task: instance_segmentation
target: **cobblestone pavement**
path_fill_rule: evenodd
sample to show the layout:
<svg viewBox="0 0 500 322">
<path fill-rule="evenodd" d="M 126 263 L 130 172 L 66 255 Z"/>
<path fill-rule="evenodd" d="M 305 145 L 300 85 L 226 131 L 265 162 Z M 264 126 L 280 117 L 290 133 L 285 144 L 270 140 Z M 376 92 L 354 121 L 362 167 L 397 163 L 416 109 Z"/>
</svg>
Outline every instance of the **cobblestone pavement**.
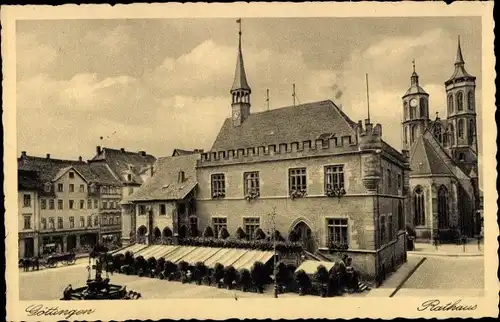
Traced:
<svg viewBox="0 0 500 322">
<path fill-rule="evenodd" d="M 417 296 L 425 293 L 428 295 L 434 294 L 438 295 L 453 292 L 452 294 L 467 296 L 476 296 L 484 291 L 484 257 L 427 257 L 423 263 L 415 272 L 404 284 L 402 288 L 396 293 L 396 296 Z"/>
<path fill-rule="evenodd" d="M 258 297 L 272 297 L 272 289 L 266 290 L 265 294 L 250 293 L 217 288 L 207 286 L 191 284 L 183 284 L 179 282 L 173 282 L 145 277 L 131 276 L 120 274 L 110 275 L 111 283 L 127 286 L 127 290 L 133 290 L 141 293 L 144 299 L 185 298 L 234 298 L 235 296 L 239 298 Z M 85 285 L 87 277 L 86 262 L 82 261 L 75 265 L 37 271 L 24 272 L 20 270 L 20 300 L 57 300 L 61 298 L 64 288 L 70 284 L 75 288 Z"/>
</svg>

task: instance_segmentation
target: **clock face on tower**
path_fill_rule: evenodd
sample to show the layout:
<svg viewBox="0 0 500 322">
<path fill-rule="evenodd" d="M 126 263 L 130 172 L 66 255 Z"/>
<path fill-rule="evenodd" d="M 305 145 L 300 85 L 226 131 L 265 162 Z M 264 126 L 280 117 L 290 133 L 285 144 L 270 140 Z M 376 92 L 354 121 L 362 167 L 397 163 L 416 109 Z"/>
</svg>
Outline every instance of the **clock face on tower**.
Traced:
<svg viewBox="0 0 500 322">
<path fill-rule="evenodd" d="M 239 118 L 240 114 L 238 111 L 235 111 L 233 114 L 233 120 L 237 120 Z"/>
<path fill-rule="evenodd" d="M 416 99 L 412 99 L 410 102 L 410 106 L 412 107 L 416 107 L 418 102 L 417 101 Z"/>
</svg>

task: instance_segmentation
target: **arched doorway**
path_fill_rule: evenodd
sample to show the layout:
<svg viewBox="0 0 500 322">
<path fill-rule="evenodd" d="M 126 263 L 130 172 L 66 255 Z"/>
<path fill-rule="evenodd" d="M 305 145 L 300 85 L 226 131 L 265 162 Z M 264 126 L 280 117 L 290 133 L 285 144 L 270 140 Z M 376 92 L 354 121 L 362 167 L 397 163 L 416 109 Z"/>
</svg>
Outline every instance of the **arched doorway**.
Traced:
<svg viewBox="0 0 500 322">
<path fill-rule="evenodd" d="M 143 241 L 145 241 L 145 239 L 147 232 L 147 228 L 143 225 L 139 227 L 137 231 L 138 242 Z"/>
<path fill-rule="evenodd" d="M 303 221 L 299 221 L 294 227 L 293 230 L 297 236 L 298 238 L 298 242 L 300 242 L 303 246 L 304 250 L 309 251 L 307 252 L 314 253 L 316 250 L 316 246 L 312 232 L 311 228 Z"/>
<path fill-rule="evenodd" d="M 162 234 L 161 233 L 161 232 L 157 226 L 154 230 L 153 237 L 154 235 L 154 240 L 158 240 L 161 239 Z"/>
<path fill-rule="evenodd" d="M 184 238 L 186 237 L 188 233 L 188 229 L 186 225 L 182 225 L 179 229 L 178 237 L 180 238 Z"/>
<path fill-rule="evenodd" d="M 172 232 L 170 228 L 169 227 L 165 227 L 163 230 L 162 235 L 164 239 L 167 238 L 171 238 L 172 236 Z"/>
</svg>

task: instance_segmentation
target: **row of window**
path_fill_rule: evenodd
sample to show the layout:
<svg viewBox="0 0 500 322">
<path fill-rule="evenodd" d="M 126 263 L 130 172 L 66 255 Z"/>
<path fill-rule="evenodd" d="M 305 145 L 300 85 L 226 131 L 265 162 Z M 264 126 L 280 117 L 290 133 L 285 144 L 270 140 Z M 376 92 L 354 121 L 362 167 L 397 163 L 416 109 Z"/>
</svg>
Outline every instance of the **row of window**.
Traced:
<svg viewBox="0 0 500 322">
<path fill-rule="evenodd" d="M 344 188 L 344 174 L 343 165 L 337 165 L 335 166 L 326 166 L 324 170 L 325 182 L 325 193 L 331 190 Z M 288 177 L 289 185 L 289 193 L 299 192 L 306 193 L 308 188 L 307 179 L 307 172 L 305 167 L 289 169 Z M 244 196 L 256 197 L 260 196 L 260 184 L 259 171 L 253 172 L 244 172 L 243 177 L 244 187 L 243 192 Z M 224 198 L 226 194 L 225 174 L 221 173 L 211 174 L 211 194 L 212 198 Z"/>
<path fill-rule="evenodd" d="M 455 131 L 454 124 L 450 123 L 446 132 L 443 133 L 441 125 L 437 124 L 434 127 L 433 133 L 437 140 L 445 146 L 451 145 L 455 145 Z M 459 119 L 457 122 L 457 132 L 456 134 L 459 139 L 465 138 L 465 132 L 467 132 L 467 144 L 472 145 L 474 141 L 475 133 L 475 119 L 469 119 L 468 124 L 468 130 L 465 129 L 466 121 L 463 119 Z M 410 128 L 410 145 L 416 140 L 418 135 L 417 130 L 417 125 L 411 125 Z M 409 141 L 408 140 L 407 133 L 405 130 L 405 142 Z"/>
<path fill-rule="evenodd" d="M 460 90 L 455 96 L 455 100 L 452 93 L 451 92 L 448 96 L 448 113 L 450 114 L 454 112 L 455 108 L 455 106 L 457 111 L 463 111 L 465 106 L 464 105 L 464 93 Z M 467 108 L 470 112 L 474 110 L 474 94 L 472 90 L 470 90 L 467 94 Z"/>
<path fill-rule="evenodd" d="M 438 229 L 445 229 L 449 228 L 449 206 L 450 208 L 449 199 L 449 195 L 448 190 L 443 184 L 438 190 L 437 200 L 438 222 Z M 415 226 L 425 226 L 426 224 L 425 194 L 421 186 L 417 186 L 414 190 L 413 195 L 413 208 L 414 218 L 413 216 Z"/>
<path fill-rule="evenodd" d="M 85 216 L 80 216 L 79 228 L 85 228 L 85 223 L 87 223 L 87 227 L 92 227 L 92 223 L 96 228 L 99 224 L 99 216 L 92 216 L 87 216 L 87 221 L 85 221 Z M 44 230 L 47 229 L 56 229 L 55 217 L 51 217 L 47 218 L 42 217 L 40 221 L 40 229 Z M 103 225 L 116 224 L 120 224 L 120 217 L 118 216 L 108 218 L 103 217 L 101 221 Z M 24 223 L 24 229 L 32 229 L 32 215 L 28 214 L 23 215 Z M 63 217 L 57 217 L 57 229 L 63 229 L 64 225 L 63 222 Z M 75 228 L 75 217 L 71 216 L 69 218 L 69 228 Z"/>
<path fill-rule="evenodd" d="M 93 199 L 88 199 L 86 205 L 84 200 L 79 200 L 78 208 L 74 200 L 68 200 L 68 209 L 98 209 L 99 207 L 99 202 L 97 199 L 91 200 Z M 40 199 L 40 205 L 41 209 L 51 209 L 51 210 L 55 209 L 55 199 Z M 120 209 L 119 201 L 102 201 L 102 209 Z M 64 203 L 62 199 L 57 199 L 57 210 L 64 210 Z M 27 196 L 29 197 L 29 195 L 24 195 Z M 26 208 L 26 202 L 25 205 Z"/>
</svg>

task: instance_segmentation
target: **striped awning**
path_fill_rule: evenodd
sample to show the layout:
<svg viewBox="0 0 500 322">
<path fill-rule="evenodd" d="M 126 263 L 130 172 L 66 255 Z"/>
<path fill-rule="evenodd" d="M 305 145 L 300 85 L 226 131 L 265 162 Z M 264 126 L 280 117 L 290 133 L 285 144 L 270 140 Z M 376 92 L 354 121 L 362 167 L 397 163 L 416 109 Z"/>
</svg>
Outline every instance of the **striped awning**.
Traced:
<svg viewBox="0 0 500 322">
<path fill-rule="evenodd" d="M 297 268 L 295 272 L 299 271 L 300 270 L 304 270 L 306 274 L 310 274 L 311 275 L 316 273 L 319 266 L 322 265 L 329 271 L 335 264 L 335 262 L 318 261 L 310 260 L 306 260 Z"/>
</svg>

